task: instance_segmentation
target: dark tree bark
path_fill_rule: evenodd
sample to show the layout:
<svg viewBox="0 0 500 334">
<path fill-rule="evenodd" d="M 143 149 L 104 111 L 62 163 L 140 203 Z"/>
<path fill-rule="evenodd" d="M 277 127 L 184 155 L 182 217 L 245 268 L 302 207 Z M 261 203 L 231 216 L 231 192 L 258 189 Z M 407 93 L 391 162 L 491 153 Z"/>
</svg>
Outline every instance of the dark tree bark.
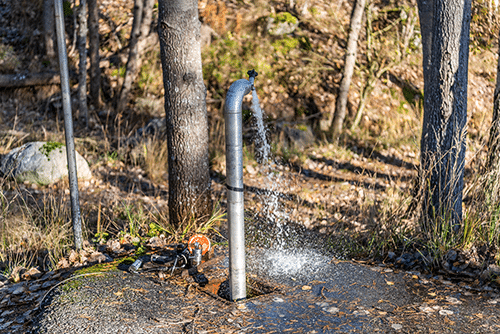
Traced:
<svg viewBox="0 0 500 334">
<path fill-rule="evenodd" d="M 80 113 L 84 115 L 85 119 L 86 127 L 88 127 L 88 119 L 87 96 L 87 89 L 86 85 L 87 75 L 87 54 L 86 50 L 87 32 L 87 25 L 86 0 L 80 0 L 80 4 L 78 10 L 78 38 L 79 62 L 79 84 L 78 89 L 79 107 Z"/>
<path fill-rule="evenodd" d="M 46 53 L 49 58 L 56 58 L 55 45 L 55 33 L 54 10 L 54 0 L 44 0 L 43 4 L 44 36 L 44 40 Z"/>
<path fill-rule="evenodd" d="M 362 23 L 362 19 L 365 6 L 366 0 L 356 0 L 355 4 L 354 4 L 350 22 L 350 30 L 347 44 L 343 76 L 340 84 L 339 91 L 336 101 L 335 114 L 334 112 L 333 121 L 331 127 L 331 131 L 334 142 L 337 140 L 342 130 L 343 124 L 345 118 L 349 89 L 351 82 L 355 64 L 357 52 L 357 43 Z"/>
<path fill-rule="evenodd" d="M 424 116 L 421 143 L 421 176 L 424 187 L 423 212 L 423 226 L 428 227 L 452 228 L 456 232 L 462 221 L 462 199 L 466 141 L 467 99 L 467 82 L 471 4 L 470 0 L 433 0 L 434 4 L 429 1 L 419 1 L 421 29 L 425 45 L 430 40 L 430 50 L 424 49 Z M 434 11 L 427 11 L 430 5 Z M 426 17 L 431 12 L 432 18 Z"/>
<path fill-rule="evenodd" d="M 101 86 L 100 55 L 99 57 L 99 23 L 97 0 L 88 0 L 88 8 L 89 12 L 88 16 L 89 20 L 89 45 L 90 67 L 90 77 L 89 94 L 91 103 L 95 108 L 99 108 L 101 104 L 100 94 Z"/>
<path fill-rule="evenodd" d="M 432 59 L 431 55 L 432 45 L 432 29 L 433 25 L 434 9 L 434 0 L 418 0 L 419 17 L 420 21 L 422 41 L 423 63 L 423 68 L 424 82 L 428 82 L 430 78 L 429 76 L 432 66 Z"/>
<path fill-rule="evenodd" d="M 168 162 L 169 180 L 169 215 L 171 223 L 179 225 L 190 219 L 208 216 L 211 212 L 212 207 L 211 194 L 211 183 L 209 175 L 208 138 L 208 123 L 206 105 L 206 89 L 203 82 L 200 41 L 200 28 L 201 24 L 198 18 L 198 6 L 196 0 L 159 0 L 159 20 L 158 27 L 165 94 L 166 128 L 169 158 Z"/>
<path fill-rule="evenodd" d="M 490 197 L 491 204 L 495 204 L 500 202 L 500 49 L 499 52 L 499 57 L 497 65 L 497 74 L 496 85 L 494 93 L 494 101 L 493 114 L 488 145 L 488 150 L 487 171 L 490 175 L 487 179 L 487 192 Z"/>
</svg>

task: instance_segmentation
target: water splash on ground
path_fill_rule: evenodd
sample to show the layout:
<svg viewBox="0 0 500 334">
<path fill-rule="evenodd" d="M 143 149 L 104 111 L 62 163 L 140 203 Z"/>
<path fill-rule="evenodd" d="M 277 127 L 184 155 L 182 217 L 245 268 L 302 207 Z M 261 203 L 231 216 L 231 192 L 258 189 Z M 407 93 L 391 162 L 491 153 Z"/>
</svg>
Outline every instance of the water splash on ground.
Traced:
<svg viewBox="0 0 500 334">
<path fill-rule="evenodd" d="M 250 249 L 247 266 L 249 271 L 261 277 L 270 277 L 281 282 L 288 279 L 295 279 L 300 280 L 310 278 L 322 271 L 325 267 L 331 261 L 331 257 L 322 254 L 316 250 L 308 249 L 288 249 L 284 250 L 274 249 Z"/>
</svg>

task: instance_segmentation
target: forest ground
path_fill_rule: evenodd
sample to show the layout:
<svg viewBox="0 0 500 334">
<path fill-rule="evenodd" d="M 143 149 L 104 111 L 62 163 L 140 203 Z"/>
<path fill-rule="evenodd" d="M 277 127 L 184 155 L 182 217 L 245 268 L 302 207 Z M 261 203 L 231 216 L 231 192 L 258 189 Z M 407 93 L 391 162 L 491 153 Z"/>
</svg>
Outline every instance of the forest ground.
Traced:
<svg viewBox="0 0 500 334">
<path fill-rule="evenodd" d="M 200 2 L 201 19 L 215 30 L 211 43 L 202 50 L 210 126 L 211 170 L 214 200 L 224 212 L 224 189 L 225 161 L 222 116 L 223 98 L 228 85 L 254 67 L 260 72 L 256 84 L 262 107 L 268 117 L 266 122 L 275 160 L 269 168 L 258 163 L 254 156 L 252 117 L 245 125 L 245 205 L 252 244 L 268 246 L 276 243 L 276 223 L 265 218 L 269 210 L 290 227 L 286 240 L 296 241 L 295 231 L 313 231 L 329 250 L 341 259 L 354 258 L 372 262 L 392 261 L 406 253 L 417 254 L 427 247 L 418 226 L 418 214 L 406 212 L 412 200 L 412 191 L 419 165 L 419 140 L 422 115 L 421 98 L 423 87 L 416 6 L 411 2 L 374 3 L 373 44 L 367 48 L 367 31 L 361 36 L 359 58 L 349 97 L 349 113 L 344 134 L 338 143 L 332 143 L 322 129 L 332 110 L 341 73 L 351 3 L 316 0 L 304 11 L 305 2 L 298 2 L 293 12 L 301 23 L 293 36 L 277 37 L 266 34 L 266 17 L 286 10 L 289 2 L 248 2 L 244 1 Z M 165 144 L 160 136 L 147 139 L 130 151 L 122 143 L 151 120 L 164 116 L 159 48 L 155 46 L 144 55 L 144 65 L 126 114 L 115 114 L 112 103 L 120 87 L 127 54 L 126 44 L 132 19 L 130 1 L 99 1 L 102 14 L 100 26 L 104 105 L 97 110 L 91 110 L 88 130 L 74 101 L 75 140 L 77 149 L 90 163 L 95 179 L 79 184 L 86 240 L 105 241 L 106 237 L 131 240 L 161 233 L 172 233 L 172 240 L 182 237 L 184 231 L 172 229 L 167 220 L 168 191 Z M 48 186 L 22 184 L 1 180 L 4 202 L 4 230 L 22 231 L 3 243 L 2 268 L 8 275 L 15 266 L 46 265 L 46 259 L 54 263 L 69 253 L 71 242 L 67 181 Z M 488 20 L 487 2 L 476 4 L 471 37 L 469 74 L 468 147 L 466 158 L 466 204 L 473 207 L 479 172 L 486 154 L 486 143 L 490 123 L 496 71 L 496 36 L 486 32 L 494 30 L 496 19 Z M 63 123 L 59 87 L 51 85 L 0 91 L 0 136 L 2 154 L 28 141 L 40 140 L 64 142 Z M 40 14 L 36 4 L 23 6 L 1 0 L 3 31 L 1 73 L 37 72 L 58 67 L 44 57 L 38 27 L 35 23 Z M 481 240 L 467 246 L 460 242 L 439 247 L 439 257 L 431 266 L 424 261 L 413 263 L 421 270 L 443 270 L 441 260 L 455 247 L 460 253 L 459 263 L 465 263 L 479 274 L 497 261 L 495 247 Z M 217 243 L 225 243 L 223 219 L 212 222 L 196 222 L 191 231 L 212 232 Z M 370 92 L 359 126 L 350 129 L 365 87 Z M 269 209 L 269 189 L 280 198 L 278 207 Z M 302 133 L 305 143 L 291 139 L 292 130 Z M 77 55 L 70 53 L 71 71 L 76 71 Z M 72 17 L 66 17 L 66 30 L 72 32 Z M 379 77 L 376 73 L 385 64 L 391 68 Z M 488 277 L 476 284 L 497 284 Z M 76 93 L 76 82 L 72 82 L 72 91 Z M 373 87 L 367 84 L 375 77 Z"/>
</svg>

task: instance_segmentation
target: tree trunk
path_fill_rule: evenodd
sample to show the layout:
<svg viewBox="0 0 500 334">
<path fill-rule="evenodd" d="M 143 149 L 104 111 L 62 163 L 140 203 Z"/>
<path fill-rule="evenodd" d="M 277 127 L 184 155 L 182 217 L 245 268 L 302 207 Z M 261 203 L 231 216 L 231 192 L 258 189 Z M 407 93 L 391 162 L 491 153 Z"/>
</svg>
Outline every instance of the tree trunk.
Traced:
<svg viewBox="0 0 500 334">
<path fill-rule="evenodd" d="M 96 108 L 99 108 L 101 103 L 100 97 L 101 83 L 99 48 L 99 18 L 98 13 L 97 0 L 88 0 L 89 20 L 89 43 L 90 65 L 90 79 L 89 92 L 91 104 Z"/>
<path fill-rule="evenodd" d="M 138 58 L 139 60 L 138 51 L 139 51 L 138 44 L 141 31 L 141 23 L 143 14 L 143 10 L 144 0 L 135 0 L 134 7 L 134 16 L 129 46 L 129 53 L 124 80 L 118 101 L 117 106 L 117 111 L 122 112 L 125 108 L 128 102 L 128 98 L 133 82 L 135 78 L 134 74 L 137 73 L 138 65 Z"/>
<path fill-rule="evenodd" d="M 208 138 L 208 123 L 206 105 L 206 89 L 203 82 L 200 41 L 200 28 L 201 24 L 198 18 L 198 6 L 196 0 L 159 0 L 159 22 L 158 27 L 165 94 L 166 125 L 167 129 L 169 185 L 169 215 L 171 223 L 179 225 L 193 218 L 209 216 L 212 208 L 211 193 L 211 183 L 209 175 Z"/>
<path fill-rule="evenodd" d="M 350 22 L 350 29 L 345 56 L 344 73 L 340 84 L 339 91 L 336 101 L 336 106 L 331 129 L 332 136 L 334 141 L 338 140 L 338 138 L 342 130 L 343 122 L 345 118 L 349 89 L 355 65 L 357 50 L 357 44 L 363 16 L 366 0 L 356 0 L 353 9 Z"/>
<path fill-rule="evenodd" d="M 462 199 L 466 141 L 467 99 L 467 85 L 469 34 L 471 7 L 470 0 L 434 0 L 433 11 L 427 11 L 423 4 L 429 6 L 429 1 L 419 1 L 419 11 L 423 40 L 432 40 L 427 54 L 424 47 L 424 116 L 421 143 L 421 156 L 422 182 L 424 186 L 423 201 L 423 227 L 436 227 L 440 230 L 452 228 L 456 233 L 462 221 Z M 432 18 L 425 17 L 432 12 Z"/>
<path fill-rule="evenodd" d="M 79 62 L 79 82 L 78 91 L 79 105 L 80 113 L 84 115 L 85 119 L 86 127 L 88 127 L 88 120 L 87 97 L 87 89 L 86 85 L 87 73 L 87 54 L 86 50 L 87 32 L 86 0 L 80 0 L 80 4 L 78 10 L 78 38 Z"/>
<path fill-rule="evenodd" d="M 125 107 L 128 101 L 128 99 L 133 83 L 136 79 L 140 70 L 142 63 L 141 57 L 146 48 L 146 47 L 149 42 L 147 38 L 151 30 L 152 16 L 155 0 L 142 0 L 143 1 L 141 13 L 134 11 L 134 21 L 132 31 L 137 28 L 139 32 L 137 35 L 135 40 L 132 40 L 134 35 L 131 36 L 129 58 L 127 64 L 124 81 L 120 95 L 117 110 L 122 111 Z M 139 27 L 136 27 L 136 17 L 139 18 L 137 23 Z M 157 43 L 157 39 L 156 35 L 153 43 Z"/>
<path fill-rule="evenodd" d="M 140 32 L 141 40 L 145 40 L 146 37 L 150 34 L 151 30 L 151 26 L 153 14 L 153 8 L 156 0 L 144 0 L 143 11 L 141 23 Z M 142 51 L 142 48 L 139 48 L 139 52 Z"/>
<path fill-rule="evenodd" d="M 487 171 L 490 175 L 487 179 L 488 182 L 487 187 L 487 192 L 490 197 L 491 204 L 495 204 L 500 202 L 500 135 L 500 49 L 499 51 L 499 57 L 497 67 L 497 74 L 496 85 L 494 93 L 494 104 L 492 121 L 488 145 L 488 150 Z"/>
<path fill-rule="evenodd" d="M 44 0 L 43 4 L 44 36 L 44 40 L 46 53 L 48 57 L 52 59 L 56 57 L 55 46 L 55 33 L 54 10 L 54 0 Z"/>
</svg>

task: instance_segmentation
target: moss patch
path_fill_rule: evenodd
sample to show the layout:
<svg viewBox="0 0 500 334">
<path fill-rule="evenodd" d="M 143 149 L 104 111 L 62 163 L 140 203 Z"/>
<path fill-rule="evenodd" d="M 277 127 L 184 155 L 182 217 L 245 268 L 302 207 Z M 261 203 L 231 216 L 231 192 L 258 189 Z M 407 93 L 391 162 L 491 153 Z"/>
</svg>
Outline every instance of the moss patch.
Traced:
<svg viewBox="0 0 500 334">
<path fill-rule="evenodd" d="M 49 141 L 39 148 L 39 151 L 46 156 L 49 161 L 51 161 L 50 160 L 49 156 L 51 152 L 57 149 L 59 149 L 59 152 L 62 153 L 62 147 L 64 146 L 62 143 L 58 142 L 53 142 Z"/>
</svg>

